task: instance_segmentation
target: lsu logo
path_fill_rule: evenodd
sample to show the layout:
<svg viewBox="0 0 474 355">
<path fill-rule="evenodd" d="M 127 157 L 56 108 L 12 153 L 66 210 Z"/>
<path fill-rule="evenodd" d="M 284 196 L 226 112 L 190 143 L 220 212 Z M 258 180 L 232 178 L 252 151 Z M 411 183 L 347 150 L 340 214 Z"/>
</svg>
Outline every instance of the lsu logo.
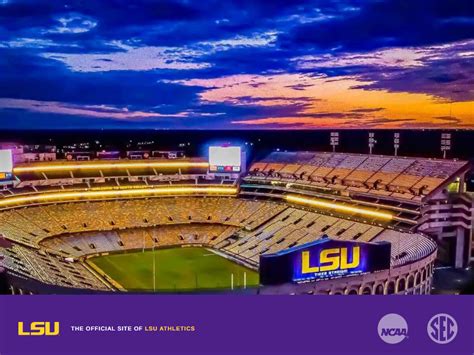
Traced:
<svg viewBox="0 0 474 355">
<path fill-rule="evenodd" d="M 348 249 L 350 248 L 334 248 L 322 250 L 319 255 L 319 266 L 312 266 L 310 259 L 310 251 L 302 251 L 302 274 L 311 273 L 315 273 L 328 271 L 352 269 L 358 267 L 360 264 L 360 246 L 356 246 L 352 248 L 352 260 L 349 262 Z"/>
<path fill-rule="evenodd" d="M 27 330 L 23 322 L 18 322 L 18 336 L 55 336 L 59 335 L 60 331 L 59 326 L 59 322 L 53 322 L 55 323 L 47 322 L 32 322 Z"/>
</svg>

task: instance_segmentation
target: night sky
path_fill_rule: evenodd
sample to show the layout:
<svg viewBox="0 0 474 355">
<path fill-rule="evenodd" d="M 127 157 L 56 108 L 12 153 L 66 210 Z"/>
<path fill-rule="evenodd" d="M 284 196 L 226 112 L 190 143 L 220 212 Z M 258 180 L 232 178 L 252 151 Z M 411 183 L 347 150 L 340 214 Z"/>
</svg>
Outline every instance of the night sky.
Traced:
<svg viewBox="0 0 474 355">
<path fill-rule="evenodd" d="M 34 1 L 0 0 L 0 129 L 71 129 L 98 128 L 215 129 L 422 128 L 474 128 L 474 0 L 446 0 L 300 1 L 296 0 L 190 1 Z"/>
</svg>

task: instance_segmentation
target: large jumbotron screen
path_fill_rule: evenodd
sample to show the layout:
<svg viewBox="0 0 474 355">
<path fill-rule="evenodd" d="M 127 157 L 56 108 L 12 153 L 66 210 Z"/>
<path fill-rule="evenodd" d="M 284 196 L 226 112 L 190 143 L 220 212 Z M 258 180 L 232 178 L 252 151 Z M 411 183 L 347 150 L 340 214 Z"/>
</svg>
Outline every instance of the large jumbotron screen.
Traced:
<svg viewBox="0 0 474 355">
<path fill-rule="evenodd" d="M 241 147 L 237 146 L 209 146 L 209 163 L 211 172 L 220 172 L 225 173 L 240 172 L 242 163 L 242 154 Z"/>
<path fill-rule="evenodd" d="M 0 180 L 8 179 L 12 176 L 11 175 L 13 169 L 13 165 L 12 154 L 11 150 L 0 150 Z"/>
</svg>

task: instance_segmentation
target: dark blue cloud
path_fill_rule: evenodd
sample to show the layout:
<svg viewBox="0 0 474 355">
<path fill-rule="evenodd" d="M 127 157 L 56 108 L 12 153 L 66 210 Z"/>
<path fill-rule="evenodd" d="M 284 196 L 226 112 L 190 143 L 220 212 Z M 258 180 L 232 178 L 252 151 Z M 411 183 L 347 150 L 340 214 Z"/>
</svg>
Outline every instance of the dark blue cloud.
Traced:
<svg viewBox="0 0 474 355">
<path fill-rule="evenodd" d="M 120 71 L 101 73 L 84 73 L 72 72 L 63 66 L 44 58 L 28 55 L 24 53 L 4 54 L 5 50 L 0 50 L 0 67 L 9 67 L 0 78 L 0 97 L 49 101 L 57 101 L 80 104 L 97 105 L 103 104 L 108 105 L 128 106 L 140 109 L 158 106 L 173 107 L 177 110 L 197 101 L 198 88 L 174 84 L 167 84 L 158 82 L 159 76 L 155 73 L 148 73 Z"/>
<path fill-rule="evenodd" d="M 161 118 L 140 118 L 133 122 L 93 117 L 78 117 L 0 108 L 2 116 L 1 125 L 35 126 L 45 122 L 52 126 L 62 124 L 75 128 L 82 126 L 121 127 L 126 124 L 134 127 L 193 128 L 203 127 L 228 128 L 231 121 L 272 117 L 306 117 L 307 97 L 302 95 L 286 105 L 259 105 L 263 100 L 244 95 L 238 98 L 239 104 L 202 102 L 201 95 L 210 88 L 184 85 L 187 79 L 210 79 L 239 74 L 262 75 L 283 74 L 327 75 L 335 80 L 346 74 L 371 84 L 362 84 L 356 87 L 366 90 L 423 93 L 455 101 L 474 100 L 474 66 L 470 57 L 453 56 L 435 60 L 426 59 L 419 67 L 383 67 L 375 65 L 352 65 L 316 68 L 299 68 L 294 58 L 332 54 L 335 58 L 348 53 L 365 53 L 387 47 L 427 46 L 474 39 L 474 1 L 336 0 L 284 0 L 262 1 L 248 0 L 214 1 L 131 1 L 125 0 L 91 1 L 37 1 L 11 0 L 0 6 L 0 98 L 110 107 L 165 115 Z M 181 57 L 196 65 L 189 68 L 152 68 L 148 70 L 97 70 L 113 62 L 110 53 L 126 53 L 127 48 L 170 47 Z M 101 54 L 89 71 L 80 71 L 67 65 L 66 57 L 74 54 Z M 384 110 L 361 108 L 351 112 L 331 113 L 333 117 L 357 117 Z M 286 87 L 299 92 L 311 89 L 312 84 L 297 83 Z M 274 38 L 263 44 L 251 45 L 251 40 L 260 36 Z M 166 115 L 186 114 L 182 120 Z M 324 112 L 310 117 L 328 117 Z M 281 96 L 276 92 L 273 99 Z"/>
<path fill-rule="evenodd" d="M 423 93 L 432 95 L 441 99 L 452 101 L 474 101 L 474 60 L 469 60 L 457 58 L 439 60 L 428 65 L 422 66 L 416 68 L 384 70 L 375 70 L 368 68 L 358 77 L 373 83 L 355 86 L 367 90 L 378 90 L 383 89 L 392 92 L 400 92 Z"/>
<path fill-rule="evenodd" d="M 281 41 L 288 46 L 299 45 L 316 50 L 353 51 L 365 51 L 383 47 L 402 46 L 416 46 L 449 42 L 472 38 L 474 30 L 474 1 L 448 1 L 440 0 L 418 1 L 392 0 L 387 1 L 369 0 L 357 11 L 325 21 L 309 23 L 296 26 L 288 33 L 282 34 Z M 458 21 L 461 17 L 464 21 Z"/>
</svg>

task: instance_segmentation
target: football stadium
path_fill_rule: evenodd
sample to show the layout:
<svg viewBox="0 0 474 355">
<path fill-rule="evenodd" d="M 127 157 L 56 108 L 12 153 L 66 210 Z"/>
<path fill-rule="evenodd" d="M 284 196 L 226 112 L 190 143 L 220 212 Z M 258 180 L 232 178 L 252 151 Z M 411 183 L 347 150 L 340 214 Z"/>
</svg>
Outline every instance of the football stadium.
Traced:
<svg viewBox="0 0 474 355">
<path fill-rule="evenodd" d="M 290 295 L 361 295 L 430 294 L 435 263 L 460 268 L 467 266 L 474 256 L 472 249 L 472 200 L 465 192 L 466 175 L 470 170 L 469 162 L 459 160 L 311 151 L 273 152 L 261 159 L 248 159 L 245 150 L 237 145 L 222 144 L 210 146 L 206 156 L 188 158 L 179 152 L 135 153 L 123 158 L 101 154 L 77 153 L 60 156 L 54 153 L 31 157 L 19 147 L 1 150 L 0 221 L 0 261 L 6 275 L 9 294 L 109 293 L 114 292 L 283 294 Z"/>
</svg>

